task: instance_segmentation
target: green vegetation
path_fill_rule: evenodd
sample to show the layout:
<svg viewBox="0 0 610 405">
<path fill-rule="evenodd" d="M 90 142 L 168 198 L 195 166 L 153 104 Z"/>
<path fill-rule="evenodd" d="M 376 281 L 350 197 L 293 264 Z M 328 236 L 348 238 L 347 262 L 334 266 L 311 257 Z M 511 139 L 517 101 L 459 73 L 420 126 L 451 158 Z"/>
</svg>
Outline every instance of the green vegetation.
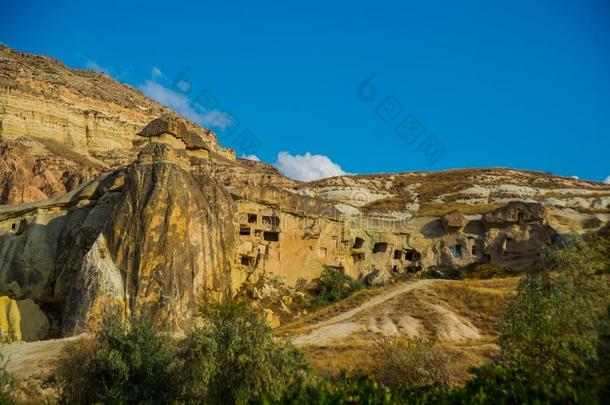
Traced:
<svg viewBox="0 0 610 405">
<path fill-rule="evenodd" d="M 216 303 L 208 303 L 200 308 L 202 326 L 192 329 L 183 340 L 175 342 L 155 329 L 147 316 L 135 316 L 124 320 L 119 310 L 113 310 L 106 314 L 99 330 L 94 339 L 82 340 L 68 348 L 56 371 L 56 383 L 62 403 L 244 403 L 260 397 L 264 393 L 269 399 L 277 399 L 293 385 L 306 384 L 312 377 L 302 354 L 289 344 L 276 343 L 267 325 L 244 302 L 227 300 Z"/>
<path fill-rule="evenodd" d="M 512 275 L 506 268 L 492 263 L 474 263 L 461 268 L 449 267 L 432 269 L 424 271 L 420 274 L 420 277 L 426 279 L 448 279 L 452 280 L 469 279 L 476 279 L 481 280 L 495 278 L 501 278 L 508 277 Z"/>
<path fill-rule="evenodd" d="M 306 384 L 312 378 L 309 367 L 302 354 L 290 344 L 275 342 L 270 329 L 263 320 L 252 311 L 245 302 L 226 299 L 216 303 L 208 303 L 202 306 L 200 312 L 204 325 L 191 331 L 181 343 L 178 357 L 181 361 L 177 368 L 181 371 L 178 381 L 183 388 L 179 400 L 189 403 L 245 403 L 266 393 L 270 398 L 278 399 L 288 388 L 296 384 Z"/>
<path fill-rule="evenodd" d="M 158 332 L 149 318 L 145 316 L 134 316 L 124 320 L 120 310 L 114 307 L 105 315 L 102 325 L 93 339 L 83 339 L 68 347 L 64 356 L 61 360 L 55 375 L 59 394 L 62 403 L 132 403 L 170 400 L 174 389 L 173 377 L 170 371 L 173 355 L 171 340 Z"/>
<path fill-rule="evenodd" d="M 312 291 L 314 296 L 310 304 L 312 308 L 320 308 L 329 304 L 346 298 L 364 287 L 363 281 L 359 280 L 355 280 L 338 269 L 327 267 L 318 278 L 313 280 L 313 287 Z"/>
<path fill-rule="evenodd" d="M 6 370 L 6 363 L 2 355 L 0 353 L 0 405 L 7 405 L 16 403 L 15 393 L 18 383 L 16 377 L 11 373 Z"/>
</svg>

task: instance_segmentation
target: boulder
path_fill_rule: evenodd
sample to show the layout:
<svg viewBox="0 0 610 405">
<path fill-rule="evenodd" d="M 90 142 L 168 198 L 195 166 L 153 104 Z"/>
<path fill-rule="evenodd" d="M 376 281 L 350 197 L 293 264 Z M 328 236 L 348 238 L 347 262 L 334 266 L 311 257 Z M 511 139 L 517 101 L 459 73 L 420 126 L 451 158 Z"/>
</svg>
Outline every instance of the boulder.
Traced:
<svg viewBox="0 0 610 405">
<path fill-rule="evenodd" d="M 30 299 L 16 301 L 21 317 L 21 321 L 20 325 L 22 340 L 30 342 L 45 339 L 48 335 L 50 326 L 48 318 L 45 314 L 34 301 Z"/>
<path fill-rule="evenodd" d="M 386 271 L 382 271 L 378 269 L 375 269 L 367 275 L 364 279 L 366 284 L 370 286 L 382 286 L 387 284 L 391 282 L 393 278 L 391 274 Z"/>
<path fill-rule="evenodd" d="M 21 317 L 18 306 L 16 301 L 7 296 L 0 296 L 0 342 L 22 341 L 21 326 Z"/>
<path fill-rule="evenodd" d="M 200 149 L 210 150 L 209 145 L 204 141 L 203 137 L 196 132 L 188 129 L 184 122 L 173 116 L 165 115 L 150 122 L 147 126 L 142 129 L 138 135 L 150 138 L 155 137 L 159 137 L 164 134 L 168 134 L 173 136 L 178 139 L 182 140 L 185 144 L 187 149 L 195 150 Z"/>
<path fill-rule="evenodd" d="M 517 224 L 521 224 L 535 222 L 540 222 L 544 220 L 546 211 L 543 205 L 538 203 L 524 202 L 511 202 L 506 205 L 496 209 L 483 215 L 482 221 L 488 229 L 495 228 L 503 228 Z"/>
<path fill-rule="evenodd" d="M 264 318 L 269 327 L 274 328 L 276 328 L 280 326 L 280 319 L 271 309 L 267 308 L 263 309 Z"/>
<path fill-rule="evenodd" d="M 461 231 L 467 224 L 468 220 L 459 210 L 453 210 L 448 212 L 443 215 L 442 220 L 443 227 L 446 232 L 454 232 Z"/>
</svg>

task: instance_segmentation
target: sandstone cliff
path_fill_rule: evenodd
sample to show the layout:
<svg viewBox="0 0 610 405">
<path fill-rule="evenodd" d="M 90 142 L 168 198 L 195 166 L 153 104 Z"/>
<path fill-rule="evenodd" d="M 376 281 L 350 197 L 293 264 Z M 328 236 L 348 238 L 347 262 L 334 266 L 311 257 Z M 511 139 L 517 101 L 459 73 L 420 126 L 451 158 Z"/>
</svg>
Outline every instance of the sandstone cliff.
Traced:
<svg viewBox="0 0 610 405">
<path fill-rule="evenodd" d="M 154 143 L 144 148 L 137 160 L 125 170 L 119 170 L 87 183 L 70 193 L 52 199 L 0 209 L 0 288 L 13 298 L 31 298 L 50 311 L 55 330 L 68 335 L 81 332 L 96 322 L 103 310 L 111 304 L 123 305 L 128 312 L 147 307 L 161 325 L 173 330 L 180 330 L 189 322 L 191 312 L 201 296 L 207 293 L 224 294 L 231 292 L 231 275 L 228 260 L 233 250 L 233 203 L 227 192 L 218 186 L 214 180 L 202 174 L 196 179 L 190 174 L 188 160 L 170 146 Z"/>
</svg>

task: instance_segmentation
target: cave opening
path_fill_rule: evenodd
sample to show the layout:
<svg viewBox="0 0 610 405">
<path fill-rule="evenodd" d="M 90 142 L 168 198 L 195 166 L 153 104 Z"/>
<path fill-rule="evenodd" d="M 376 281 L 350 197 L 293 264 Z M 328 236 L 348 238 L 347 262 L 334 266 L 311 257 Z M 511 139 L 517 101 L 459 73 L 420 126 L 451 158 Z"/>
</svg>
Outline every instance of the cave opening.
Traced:
<svg viewBox="0 0 610 405">
<path fill-rule="evenodd" d="M 384 253 L 387 251 L 388 243 L 386 242 L 377 242 L 379 243 L 375 243 L 373 247 L 373 253 Z"/>
<path fill-rule="evenodd" d="M 279 241 L 279 232 L 270 231 L 266 231 L 263 233 L 263 237 L 265 241 L 271 241 L 275 242 Z"/>
</svg>

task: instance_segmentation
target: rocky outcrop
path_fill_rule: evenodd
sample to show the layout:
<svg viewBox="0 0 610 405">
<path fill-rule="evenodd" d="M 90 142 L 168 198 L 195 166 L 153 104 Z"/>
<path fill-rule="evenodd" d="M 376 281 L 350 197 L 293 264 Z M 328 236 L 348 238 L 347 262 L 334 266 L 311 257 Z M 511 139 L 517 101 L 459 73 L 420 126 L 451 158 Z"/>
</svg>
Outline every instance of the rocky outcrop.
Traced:
<svg viewBox="0 0 610 405">
<path fill-rule="evenodd" d="M 190 315 L 199 299 L 206 293 L 225 294 L 230 293 L 231 283 L 231 271 L 229 262 L 233 249 L 233 204 L 229 195 L 210 178 L 199 177 L 199 184 L 194 178 L 171 146 L 163 144 L 150 144 L 140 154 L 138 160 L 128 171 L 122 196 L 104 230 L 104 234 L 108 242 L 109 253 L 123 273 L 126 304 L 130 312 L 144 307 L 149 309 L 160 323 L 173 330 L 180 329 L 190 320 Z"/>
<path fill-rule="evenodd" d="M 55 154 L 91 162 L 112 168 L 131 163 L 137 155 L 139 148 L 133 146 L 138 140 L 137 134 L 153 119 L 163 115 L 170 116 L 183 122 L 188 129 L 187 136 L 194 140 L 199 140 L 217 154 L 227 159 L 234 159 L 234 153 L 219 145 L 213 132 L 189 121 L 167 108 L 148 98 L 135 88 L 118 82 L 107 75 L 92 71 L 72 69 L 52 58 L 19 52 L 0 44 L 0 137 L 9 140 L 24 138 L 45 144 L 44 154 L 52 149 Z"/>
<path fill-rule="evenodd" d="M 72 190 L 85 181 L 90 180 L 98 174 L 99 170 L 94 167 L 77 163 L 50 153 L 43 156 L 34 156 L 27 142 L 20 140 L 16 142 L 7 141 L 0 138 L 0 204 L 21 204 L 50 198 L 64 194 Z"/>
<path fill-rule="evenodd" d="M 453 210 L 443 215 L 442 220 L 443 227 L 444 227 L 446 232 L 457 232 L 462 230 L 467 224 L 468 220 L 459 210 Z"/>
<path fill-rule="evenodd" d="M 233 203 L 229 194 L 212 179 L 201 172 L 196 178 L 191 174 L 188 159 L 169 145 L 154 143 L 144 147 L 137 161 L 126 170 L 120 170 L 83 185 L 73 192 L 58 198 L 0 210 L 0 288 L 12 297 L 61 306 L 61 318 L 53 321 L 66 335 L 78 333 L 95 324 L 103 310 L 113 303 L 121 305 L 129 312 L 146 308 L 151 310 L 160 325 L 172 330 L 179 330 L 189 322 L 191 312 L 204 294 L 222 295 L 231 292 L 232 276 L 229 260 L 234 251 Z"/>
<path fill-rule="evenodd" d="M 543 221 L 545 217 L 545 209 L 541 204 L 524 202 L 511 202 L 511 203 L 487 213 L 482 218 L 484 224 L 489 228 L 502 228 L 516 224 L 523 224 L 531 222 L 536 222 Z"/>
<path fill-rule="evenodd" d="M 0 204 L 21 204 L 38 200 L 49 198 L 66 192 L 66 188 L 61 181 L 61 174 L 52 171 L 47 169 L 43 161 L 35 159 L 24 145 L 10 143 L 0 139 Z"/>
</svg>

